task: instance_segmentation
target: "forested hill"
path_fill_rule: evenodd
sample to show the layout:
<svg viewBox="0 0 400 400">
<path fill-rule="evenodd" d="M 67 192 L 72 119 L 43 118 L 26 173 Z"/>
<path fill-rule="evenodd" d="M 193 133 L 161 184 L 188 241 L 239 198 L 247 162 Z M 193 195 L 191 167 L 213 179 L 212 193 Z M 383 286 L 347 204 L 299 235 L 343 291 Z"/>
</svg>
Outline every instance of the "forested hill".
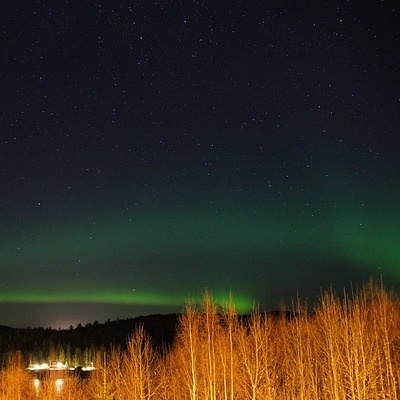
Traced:
<svg viewBox="0 0 400 400">
<path fill-rule="evenodd" d="M 31 328 L 18 329 L 0 325 L 0 354 L 2 365 L 8 355 L 19 350 L 23 353 L 24 359 L 30 362 L 40 362 L 55 361 L 61 357 L 61 361 L 70 362 L 73 358 L 81 363 L 80 359 L 93 358 L 95 353 L 100 349 L 109 349 L 111 345 L 124 349 L 128 336 L 133 333 L 137 326 L 142 325 L 156 348 L 168 346 L 172 343 L 175 333 L 179 314 L 155 314 L 152 315 L 120 320 L 108 321 L 104 323 L 95 322 L 84 325 L 78 324 L 75 328 L 71 326 L 69 329 Z"/>
<path fill-rule="evenodd" d="M 0 325 L 0 335 L 1 335 L 5 333 L 10 333 L 8 332 L 14 331 L 14 328 L 10 327 L 11 326 Z"/>
<path fill-rule="evenodd" d="M 59 361 L 73 365 L 86 365 L 95 360 L 99 352 L 108 351 L 111 347 L 124 350 L 128 338 L 138 326 L 142 325 L 153 346 L 157 350 L 168 348 L 173 342 L 177 331 L 180 314 L 155 314 L 133 318 L 109 321 L 103 323 L 95 322 L 84 325 L 79 324 L 74 328 L 72 326 L 68 329 L 34 328 L 14 328 L 0 325 L 0 368 L 4 366 L 9 355 L 17 351 L 21 351 L 24 359 L 28 364 Z M 282 317 L 292 319 L 296 314 L 282 311 L 270 311 L 263 315 L 275 318 Z M 250 315 L 237 316 L 244 322 L 248 321 Z"/>
</svg>

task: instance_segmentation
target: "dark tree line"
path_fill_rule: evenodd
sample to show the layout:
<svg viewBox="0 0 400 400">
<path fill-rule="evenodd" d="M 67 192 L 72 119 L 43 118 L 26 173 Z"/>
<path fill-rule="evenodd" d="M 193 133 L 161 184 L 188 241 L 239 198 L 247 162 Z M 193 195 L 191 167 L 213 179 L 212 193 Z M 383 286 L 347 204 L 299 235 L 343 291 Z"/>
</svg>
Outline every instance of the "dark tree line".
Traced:
<svg viewBox="0 0 400 400">
<path fill-rule="evenodd" d="M 0 326 L 0 366 L 4 365 L 9 355 L 20 350 L 24 359 L 31 364 L 36 363 L 58 361 L 65 362 L 71 365 L 85 365 L 95 359 L 98 352 L 108 351 L 112 347 L 118 347 L 125 350 L 128 336 L 141 324 L 148 333 L 155 347 L 161 349 L 172 344 L 179 315 L 175 314 L 160 315 L 156 314 L 147 316 L 112 321 L 108 320 L 104 323 L 95 322 L 84 325 L 79 324 L 75 327 L 67 329 L 35 328 L 15 328 Z"/>
</svg>

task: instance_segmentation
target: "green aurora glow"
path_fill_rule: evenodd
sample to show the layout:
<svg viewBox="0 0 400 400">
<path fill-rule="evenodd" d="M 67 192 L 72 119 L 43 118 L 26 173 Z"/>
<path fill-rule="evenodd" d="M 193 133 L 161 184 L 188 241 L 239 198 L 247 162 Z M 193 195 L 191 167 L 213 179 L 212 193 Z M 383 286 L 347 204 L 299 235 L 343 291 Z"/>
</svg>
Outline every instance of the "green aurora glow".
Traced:
<svg viewBox="0 0 400 400">
<path fill-rule="evenodd" d="M 34 294 L 28 296 L 23 293 L 15 293 L 12 295 L 4 295 L 0 296 L 0 302 L 5 303 L 57 303 L 61 304 L 70 303 L 83 303 L 106 304 L 157 306 L 162 307 L 169 306 L 174 306 L 178 309 L 182 307 L 190 301 L 200 305 L 203 299 L 203 295 L 199 295 L 190 297 L 168 296 L 157 294 L 146 293 L 137 295 L 133 292 L 126 294 L 104 293 L 98 292 L 92 293 L 71 292 L 67 294 L 57 294 L 47 293 L 46 295 Z M 251 311 L 254 304 L 249 298 L 240 297 L 234 296 L 232 300 L 238 312 L 243 313 Z M 218 305 L 223 306 L 229 303 L 231 298 L 229 294 L 213 294 L 213 299 Z"/>
<path fill-rule="evenodd" d="M 262 207 L 259 203 L 250 209 L 240 205 L 226 204 L 218 214 L 205 207 L 192 211 L 173 213 L 150 211 L 134 218 L 128 218 L 124 214 L 98 220 L 88 217 L 45 225 L 25 226 L 26 236 L 20 232 L 1 244 L 2 264 L 8 275 L 7 282 L 15 282 L 1 289 L 0 302 L 80 302 L 143 305 L 182 306 L 191 294 L 200 299 L 205 288 L 209 288 L 219 302 L 224 302 L 232 290 L 238 311 L 247 313 L 262 297 L 262 283 L 268 288 L 268 275 L 278 275 L 281 265 L 295 265 L 312 260 L 321 263 L 321 268 L 330 263 L 352 265 L 374 275 L 385 272 L 400 279 L 400 241 L 393 218 L 395 210 L 385 210 L 387 215 L 372 213 L 366 205 L 364 213 L 343 210 L 340 214 L 335 206 L 316 215 L 303 215 L 295 204 L 290 208 Z M 19 283 L 21 274 L 32 283 L 29 289 Z M 248 273 L 245 265 L 255 265 L 260 274 Z M 156 278 L 161 273 L 163 280 Z M 263 282 L 257 282 L 262 275 Z"/>
<path fill-rule="evenodd" d="M 398 9 L 382 1 L 360 8 L 347 1 L 340 8 L 330 2 L 302 2 L 301 12 L 290 2 L 229 2 L 171 2 L 160 6 L 153 2 L 81 2 L 79 8 L 56 2 L 43 6 L 37 2 L 12 2 L 2 5 L 4 46 L 3 69 L 5 79 L 0 102 L 0 324 L 68 326 L 73 323 L 135 316 L 152 313 L 181 311 L 188 297 L 199 301 L 207 288 L 220 303 L 232 295 L 240 312 L 250 311 L 253 305 L 273 310 L 297 296 L 315 302 L 322 288 L 358 285 L 372 278 L 381 279 L 386 288 L 400 292 L 400 110 L 398 78 L 400 47 Z"/>
</svg>

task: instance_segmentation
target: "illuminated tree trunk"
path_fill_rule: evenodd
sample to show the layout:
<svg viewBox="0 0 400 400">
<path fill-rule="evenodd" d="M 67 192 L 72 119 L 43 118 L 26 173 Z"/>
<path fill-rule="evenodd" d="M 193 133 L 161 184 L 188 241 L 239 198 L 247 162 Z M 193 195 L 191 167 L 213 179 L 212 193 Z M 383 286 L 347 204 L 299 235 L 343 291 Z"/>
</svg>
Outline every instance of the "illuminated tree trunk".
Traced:
<svg viewBox="0 0 400 400">
<path fill-rule="evenodd" d="M 299 300 L 293 305 L 288 321 L 286 316 L 282 317 L 279 323 L 281 328 L 279 348 L 282 353 L 282 357 L 285 361 L 281 372 L 284 377 L 284 392 L 287 398 L 295 398 L 301 400 L 320 400 L 318 389 L 318 373 L 315 355 L 315 342 L 316 338 L 315 323 L 308 314 L 307 306 L 301 304 Z"/>
<path fill-rule="evenodd" d="M 242 398 L 247 399 L 256 400 L 267 396 L 272 396 L 274 384 L 271 378 L 271 369 L 273 361 L 270 344 L 269 329 L 265 324 L 268 323 L 266 318 L 257 311 L 251 315 L 249 321 L 243 321 L 237 333 L 237 339 L 239 363 L 239 374 L 236 378 L 241 380 L 241 386 Z"/>
<path fill-rule="evenodd" d="M 129 338 L 127 342 L 127 348 L 123 354 L 122 363 L 122 376 L 123 380 L 122 393 L 120 393 L 120 399 L 149 400 L 154 398 L 158 400 L 157 391 L 159 386 L 157 366 L 158 368 L 158 360 L 156 354 L 153 349 L 149 338 L 146 334 L 142 325 L 140 325 Z"/>
<path fill-rule="evenodd" d="M 343 317 L 340 300 L 334 296 L 332 292 L 322 294 L 321 303 L 316 312 L 316 322 L 318 326 L 319 333 L 318 337 L 319 341 L 318 346 L 318 374 L 321 378 L 321 398 L 336 400 L 341 400 L 346 398 L 343 382 L 342 367 L 343 346 L 340 339 L 341 334 L 340 329 L 340 322 Z"/>
<path fill-rule="evenodd" d="M 379 374 L 380 390 L 382 398 L 395 399 L 400 397 L 399 388 L 400 375 L 399 371 L 400 359 L 398 347 L 400 339 L 400 302 L 398 297 L 394 298 L 392 294 L 387 293 L 384 289 L 381 282 L 380 286 L 371 284 L 370 282 L 370 290 L 373 294 L 373 305 L 372 309 L 374 313 L 372 318 L 374 328 L 376 348 L 380 350 L 378 355 L 379 363 Z M 395 373 L 395 366 L 397 371 L 397 376 Z"/>
<path fill-rule="evenodd" d="M 113 400 L 116 393 L 116 388 L 119 380 L 114 375 L 114 363 L 116 358 L 120 358 L 120 351 L 112 350 L 110 356 L 105 352 L 97 357 L 94 362 L 95 368 L 90 374 L 90 377 L 88 381 L 85 385 L 85 390 L 88 399 L 99 400 Z"/>
<path fill-rule="evenodd" d="M 29 373 L 25 368 L 22 353 L 18 351 L 10 356 L 5 370 L 1 371 L 1 389 L 0 398 L 6 400 L 27 400 L 33 398 L 35 394 L 32 378 Z"/>
<path fill-rule="evenodd" d="M 198 400 L 199 368 L 199 355 L 198 353 L 200 344 L 199 335 L 199 316 L 196 308 L 193 303 L 189 302 L 186 306 L 184 311 L 180 318 L 177 339 L 177 348 L 175 353 L 177 356 L 177 373 L 182 379 L 183 388 L 182 399 L 187 398 L 186 389 L 190 400 Z"/>
<path fill-rule="evenodd" d="M 216 371 L 216 360 L 215 337 L 219 327 L 219 324 L 217 312 L 217 308 L 210 293 L 206 292 L 203 299 L 202 316 L 204 320 L 205 330 L 205 345 L 206 353 L 205 374 L 207 387 L 205 388 L 208 393 L 207 399 L 212 400 L 216 399 L 217 384 Z"/>
<path fill-rule="evenodd" d="M 223 400 L 235 400 L 235 371 L 236 367 L 235 358 L 235 350 L 234 343 L 238 328 L 238 317 L 231 295 L 229 302 L 223 309 L 223 325 L 225 328 L 225 335 L 220 338 L 220 343 L 219 347 L 221 355 L 221 362 L 223 369 Z"/>
</svg>

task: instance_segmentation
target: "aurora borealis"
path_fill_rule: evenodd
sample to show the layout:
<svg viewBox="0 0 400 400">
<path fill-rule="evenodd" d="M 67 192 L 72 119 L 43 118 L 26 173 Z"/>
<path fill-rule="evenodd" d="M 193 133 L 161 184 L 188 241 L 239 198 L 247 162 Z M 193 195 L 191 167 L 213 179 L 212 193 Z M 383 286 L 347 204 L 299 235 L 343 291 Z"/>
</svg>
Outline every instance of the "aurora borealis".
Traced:
<svg viewBox="0 0 400 400">
<path fill-rule="evenodd" d="M 297 295 L 314 300 L 322 287 L 342 288 L 377 276 L 390 288 L 400 289 L 400 148 L 397 138 L 400 126 L 399 47 L 399 6 L 383 1 L 365 8 L 361 2 L 303 2 L 274 4 L 267 2 L 127 2 L 112 6 L 104 1 L 91 4 L 63 2 L 53 6 L 34 1 L 27 5 L 6 4 L 2 18 L 2 96 L 0 103 L 1 210 L 0 215 L 0 325 L 65 327 L 91 321 L 131 317 L 151 313 L 179 312 L 190 297 L 200 298 L 207 288 L 222 303 L 232 294 L 239 312 L 249 312 L 255 303 L 263 309 L 275 309 Z"/>
</svg>

